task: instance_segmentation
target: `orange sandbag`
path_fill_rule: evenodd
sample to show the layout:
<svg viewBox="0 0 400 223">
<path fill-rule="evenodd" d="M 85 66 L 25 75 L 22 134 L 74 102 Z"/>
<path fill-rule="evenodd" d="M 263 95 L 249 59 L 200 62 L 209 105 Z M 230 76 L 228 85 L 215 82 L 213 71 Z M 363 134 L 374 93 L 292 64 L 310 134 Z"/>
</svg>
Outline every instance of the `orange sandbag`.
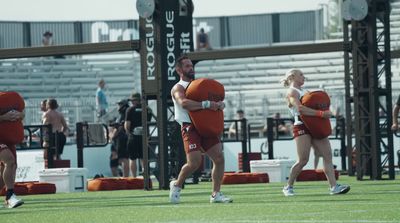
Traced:
<svg viewBox="0 0 400 223">
<path fill-rule="evenodd" d="M 222 184 L 243 184 L 247 183 L 247 177 L 245 173 L 224 173 L 223 180 L 222 179 Z"/>
<path fill-rule="evenodd" d="M 315 169 L 318 179 L 322 181 L 323 181 L 327 180 L 326 176 L 323 170 L 321 169 L 317 169 L 316 171 Z M 336 170 L 334 170 L 335 179 L 338 180 L 339 176 L 339 172 Z"/>
<path fill-rule="evenodd" d="M 127 184 L 125 179 L 121 177 L 122 178 L 99 178 L 102 180 L 107 182 L 109 186 L 108 190 L 125 190 Z"/>
<path fill-rule="evenodd" d="M 189 114 L 191 118 L 192 122 L 197 130 L 201 136 L 208 137 L 220 136 L 224 129 L 224 115 L 222 110 L 215 111 L 208 109 L 203 109 L 195 111 L 190 111 Z M 186 97 L 192 100 L 200 102 L 205 100 L 214 101 L 223 101 L 225 96 L 224 86 L 218 82 L 214 80 L 205 78 L 200 78 L 192 81 L 189 85 L 186 90 Z"/>
<path fill-rule="evenodd" d="M 142 178 L 136 178 L 128 177 L 130 178 L 126 178 L 127 184 L 127 188 L 125 189 L 144 189 L 144 179 Z M 151 189 L 152 187 L 152 182 L 150 178 L 149 180 L 149 185 Z"/>
<path fill-rule="evenodd" d="M 97 191 L 112 190 L 111 185 L 109 182 L 110 181 L 104 180 L 107 178 L 96 178 L 98 179 L 89 180 L 87 185 L 88 189 L 88 191 Z"/>
<path fill-rule="evenodd" d="M 24 139 L 24 130 L 22 120 L 18 121 L 7 121 L 1 122 L 0 129 L 0 142 L 9 145 L 15 145 L 21 143 Z M 25 104 L 23 98 L 16 92 L 0 92 L 0 116 L 12 110 L 15 110 L 21 112 L 25 109 Z"/>
<path fill-rule="evenodd" d="M 331 125 L 329 119 L 313 116 L 300 115 L 302 120 L 311 133 L 312 137 L 319 139 L 325 138 L 332 134 L 332 130 Z M 314 92 L 309 92 L 304 95 L 301 99 L 301 103 L 305 106 L 313 109 L 320 110 L 324 111 L 329 110 L 330 104 L 330 99 L 326 92 L 322 91 L 312 91 Z"/>
<path fill-rule="evenodd" d="M 121 177 L 119 178 L 98 178 L 91 180 L 88 181 L 88 191 L 97 191 L 112 190 L 116 190 L 137 189 L 144 189 L 144 182 L 142 178 Z M 150 187 L 152 186 L 150 180 Z"/>
<path fill-rule="evenodd" d="M 125 190 L 127 187 L 127 183 L 126 179 L 121 177 L 122 178 L 106 178 L 106 179 L 110 184 L 111 188 L 109 189 L 114 190 Z"/>
<path fill-rule="evenodd" d="M 302 170 L 298 176 L 297 176 L 296 180 L 299 181 L 318 181 L 319 179 L 317 174 L 315 170 Z"/>
<path fill-rule="evenodd" d="M 31 194 L 51 194 L 56 193 L 56 188 L 55 184 L 51 183 L 41 182 L 34 182 L 27 185 L 27 187 L 30 195 Z"/>
<path fill-rule="evenodd" d="M 28 195 L 29 193 L 29 191 L 27 185 L 33 182 L 16 182 L 14 185 L 14 193 L 17 195 Z M 5 186 L 1 189 L 0 196 L 4 196 L 6 195 L 6 191 Z"/>
<path fill-rule="evenodd" d="M 247 183 L 269 183 L 269 175 L 266 173 L 247 173 L 246 178 L 247 176 Z"/>
</svg>

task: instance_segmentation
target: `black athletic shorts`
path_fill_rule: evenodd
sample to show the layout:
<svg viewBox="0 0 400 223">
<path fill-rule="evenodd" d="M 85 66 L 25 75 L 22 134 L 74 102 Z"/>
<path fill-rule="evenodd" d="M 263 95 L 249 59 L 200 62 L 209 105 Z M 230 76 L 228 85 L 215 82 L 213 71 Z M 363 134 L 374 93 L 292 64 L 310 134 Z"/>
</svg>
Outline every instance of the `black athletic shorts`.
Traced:
<svg viewBox="0 0 400 223">
<path fill-rule="evenodd" d="M 133 160 L 138 159 L 142 159 L 143 157 L 143 150 L 142 141 L 142 137 L 143 136 L 130 134 L 129 133 L 127 146 L 129 155 L 129 159 Z"/>
</svg>

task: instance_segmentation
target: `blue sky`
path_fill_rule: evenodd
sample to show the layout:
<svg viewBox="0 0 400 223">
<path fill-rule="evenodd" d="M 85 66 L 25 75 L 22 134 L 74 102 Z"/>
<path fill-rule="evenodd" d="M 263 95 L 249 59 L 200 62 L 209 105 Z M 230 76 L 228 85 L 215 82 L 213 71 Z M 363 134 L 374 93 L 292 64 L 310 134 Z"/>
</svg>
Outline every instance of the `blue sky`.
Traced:
<svg viewBox="0 0 400 223">
<path fill-rule="evenodd" d="M 0 21 L 70 21 L 105 20 L 114 20 L 137 19 L 138 15 L 136 11 L 136 0 L 2 0 L 0 3 Z M 330 0 L 192 0 L 195 6 L 194 17 L 235 15 L 254 14 L 276 12 L 299 11 L 318 8 L 323 4 L 327 4 Z"/>
</svg>

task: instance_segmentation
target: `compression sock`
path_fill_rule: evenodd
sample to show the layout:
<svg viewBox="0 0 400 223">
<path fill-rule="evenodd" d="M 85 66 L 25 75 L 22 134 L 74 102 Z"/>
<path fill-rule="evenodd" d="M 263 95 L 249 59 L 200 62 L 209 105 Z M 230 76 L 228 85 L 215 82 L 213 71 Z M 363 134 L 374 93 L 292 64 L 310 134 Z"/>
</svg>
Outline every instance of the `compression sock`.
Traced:
<svg viewBox="0 0 400 223">
<path fill-rule="evenodd" d="M 12 189 L 8 189 L 6 193 L 6 200 L 9 200 L 12 195 L 14 194 L 14 190 Z"/>
</svg>

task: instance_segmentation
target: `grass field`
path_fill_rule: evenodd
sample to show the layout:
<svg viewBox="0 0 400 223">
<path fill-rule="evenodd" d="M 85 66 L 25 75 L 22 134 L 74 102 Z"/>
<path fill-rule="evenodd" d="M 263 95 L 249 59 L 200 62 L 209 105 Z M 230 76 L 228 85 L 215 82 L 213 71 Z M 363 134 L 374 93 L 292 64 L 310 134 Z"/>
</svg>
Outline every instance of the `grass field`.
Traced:
<svg viewBox="0 0 400 223">
<path fill-rule="evenodd" d="M 24 206 L 14 209 L 0 208 L 0 222 L 32 223 L 51 222 L 61 223 L 140 222 L 267 222 L 400 222 L 400 180 L 368 181 L 356 181 L 355 177 L 341 176 L 340 183 L 350 184 L 352 188 L 348 195 L 328 195 L 328 187 L 326 182 L 298 182 L 295 186 L 296 197 L 284 197 L 281 191 L 283 183 L 224 185 L 223 192 L 233 198 L 234 202 L 230 204 L 209 204 L 209 197 L 211 185 L 208 181 L 195 185 L 187 185 L 182 192 L 180 205 L 173 205 L 168 202 L 168 191 L 162 190 L 144 191 L 140 190 L 74 193 L 64 193 L 48 195 L 41 195 L 21 196 L 25 202 Z"/>
</svg>

